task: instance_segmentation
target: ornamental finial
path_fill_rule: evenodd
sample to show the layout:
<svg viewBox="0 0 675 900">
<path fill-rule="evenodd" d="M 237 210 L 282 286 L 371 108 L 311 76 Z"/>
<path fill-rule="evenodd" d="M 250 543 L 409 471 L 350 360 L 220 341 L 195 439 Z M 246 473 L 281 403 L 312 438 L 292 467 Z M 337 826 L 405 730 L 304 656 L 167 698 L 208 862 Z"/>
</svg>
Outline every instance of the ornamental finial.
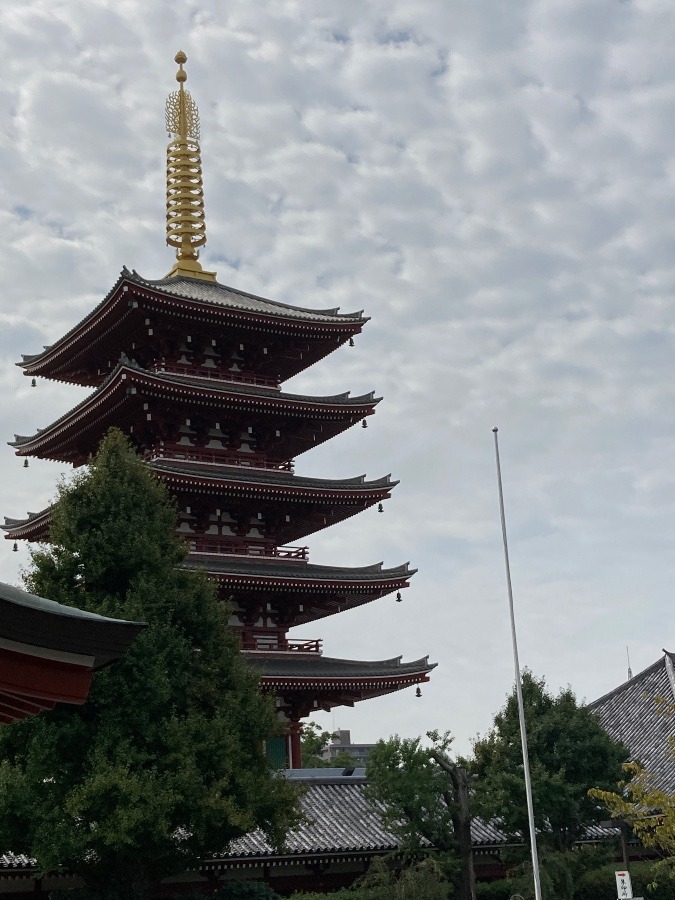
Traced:
<svg viewBox="0 0 675 900">
<path fill-rule="evenodd" d="M 215 281 L 215 273 L 204 271 L 199 262 L 199 250 L 206 242 L 201 156 L 199 147 L 200 127 L 198 108 L 189 92 L 183 88 L 188 76 L 182 66 L 187 62 L 187 55 L 180 50 L 174 58 L 179 67 L 175 77 L 180 87 L 166 98 L 166 126 L 171 139 L 167 148 L 167 195 L 166 236 L 167 244 L 176 248 L 177 261 L 167 277 L 185 276 Z"/>
</svg>

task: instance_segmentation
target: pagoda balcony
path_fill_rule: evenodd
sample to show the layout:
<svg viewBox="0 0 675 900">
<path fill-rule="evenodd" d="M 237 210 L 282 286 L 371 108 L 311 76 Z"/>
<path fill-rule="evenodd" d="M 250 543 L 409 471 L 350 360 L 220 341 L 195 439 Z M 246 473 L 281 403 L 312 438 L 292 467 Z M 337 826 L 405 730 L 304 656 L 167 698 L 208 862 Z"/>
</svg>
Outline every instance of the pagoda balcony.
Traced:
<svg viewBox="0 0 675 900">
<path fill-rule="evenodd" d="M 195 365 L 191 363 L 182 364 L 159 362 L 148 367 L 148 371 L 159 372 L 203 379 L 210 379 L 227 382 L 259 386 L 280 390 L 280 384 L 277 379 L 267 376 L 243 372 L 235 372 L 217 367 Z"/>
<path fill-rule="evenodd" d="M 254 453 L 243 453 L 232 450 L 195 447 L 189 445 L 169 442 L 165 442 L 161 445 L 145 451 L 143 458 L 147 461 L 158 459 L 170 459 L 203 462 L 231 466 L 247 467 L 268 470 L 288 472 L 292 473 L 294 469 L 293 463 L 289 461 L 281 464 L 270 462 L 264 454 Z"/>
<path fill-rule="evenodd" d="M 296 640 L 290 640 L 275 634 L 255 634 L 242 636 L 241 649 L 246 651 L 273 652 L 305 653 L 322 654 L 322 639 Z"/>
<path fill-rule="evenodd" d="M 213 536 L 203 536 L 183 535 L 186 539 L 191 552 L 197 553 L 283 559 L 289 561 L 307 561 L 309 557 L 309 548 L 305 546 L 298 547 L 288 546 L 274 546 L 243 539 L 235 540 Z"/>
</svg>

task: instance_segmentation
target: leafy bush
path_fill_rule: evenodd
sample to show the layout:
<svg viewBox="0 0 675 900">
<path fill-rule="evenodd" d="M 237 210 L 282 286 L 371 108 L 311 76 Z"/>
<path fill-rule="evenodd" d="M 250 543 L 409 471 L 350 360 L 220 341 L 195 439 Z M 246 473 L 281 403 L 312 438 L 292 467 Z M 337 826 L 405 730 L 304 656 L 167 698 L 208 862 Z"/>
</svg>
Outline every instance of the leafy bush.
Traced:
<svg viewBox="0 0 675 900">
<path fill-rule="evenodd" d="M 329 897 L 333 900 L 449 900 L 451 887 L 437 861 L 431 858 L 425 859 L 410 866 L 397 875 L 382 858 L 375 858 L 367 873 L 351 888 L 329 894 L 307 893 L 294 893 L 291 900 L 325 900 Z"/>
<path fill-rule="evenodd" d="M 574 895 L 574 900 L 616 900 L 616 886 L 614 873 L 620 866 L 612 863 L 595 870 L 584 873 L 577 886 Z M 660 883 L 653 890 L 648 887 L 658 876 L 655 870 L 657 864 L 649 862 L 632 863 L 630 869 L 634 895 L 644 897 L 648 900 L 672 900 L 675 893 L 672 881 Z"/>
<path fill-rule="evenodd" d="M 476 892 L 478 900 L 509 900 L 515 892 L 514 880 L 509 878 L 491 882 L 476 883 Z"/>
<path fill-rule="evenodd" d="M 225 885 L 219 889 L 215 896 L 215 900 L 281 900 L 280 896 L 266 884 L 261 882 L 237 882 L 235 881 Z"/>
</svg>

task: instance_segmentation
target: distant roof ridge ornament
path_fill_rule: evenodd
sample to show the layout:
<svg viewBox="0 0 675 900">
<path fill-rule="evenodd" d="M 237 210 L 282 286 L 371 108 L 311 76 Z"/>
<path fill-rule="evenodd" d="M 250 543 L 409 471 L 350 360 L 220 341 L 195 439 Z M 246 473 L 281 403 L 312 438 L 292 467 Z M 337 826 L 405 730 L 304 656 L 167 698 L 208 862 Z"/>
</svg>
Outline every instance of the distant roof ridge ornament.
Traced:
<svg viewBox="0 0 675 900">
<path fill-rule="evenodd" d="M 169 95 L 166 102 L 166 126 L 171 139 L 167 147 L 167 193 L 166 240 L 168 245 L 176 248 L 177 261 L 166 277 L 188 277 L 212 281 L 216 281 L 216 273 L 203 270 L 199 260 L 199 247 L 204 246 L 206 242 L 201 154 L 199 145 L 200 127 L 198 108 L 191 95 L 183 86 L 188 77 L 183 67 L 188 58 L 183 51 L 179 51 L 174 58 L 179 67 L 175 77 L 181 87 Z"/>
<path fill-rule="evenodd" d="M 667 676 L 673 699 L 675 699 L 675 669 L 673 665 L 673 661 L 668 651 L 664 650 L 665 658 L 665 665 Z"/>
</svg>

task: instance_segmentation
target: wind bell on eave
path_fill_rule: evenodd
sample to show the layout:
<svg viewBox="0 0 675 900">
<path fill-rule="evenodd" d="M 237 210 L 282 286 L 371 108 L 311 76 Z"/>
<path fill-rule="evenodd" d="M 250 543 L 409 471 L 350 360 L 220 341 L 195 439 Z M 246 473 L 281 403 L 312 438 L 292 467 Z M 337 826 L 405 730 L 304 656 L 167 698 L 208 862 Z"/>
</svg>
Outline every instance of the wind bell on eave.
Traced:
<svg viewBox="0 0 675 900">
<path fill-rule="evenodd" d="M 175 77 L 181 87 L 169 95 L 166 102 L 166 126 L 171 139 L 167 147 L 167 194 L 166 239 L 168 245 L 176 248 L 177 261 L 166 277 L 189 277 L 212 281 L 216 279 L 216 273 L 203 270 L 199 260 L 199 248 L 206 244 L 206 236 L 201 156 L 199 144 L 200 128 L 198 107 L 184 85 L 188 75 L 183 68 L 188 56 L 180 50 L 174 58 L 179 67 Z"/>
</svg>

